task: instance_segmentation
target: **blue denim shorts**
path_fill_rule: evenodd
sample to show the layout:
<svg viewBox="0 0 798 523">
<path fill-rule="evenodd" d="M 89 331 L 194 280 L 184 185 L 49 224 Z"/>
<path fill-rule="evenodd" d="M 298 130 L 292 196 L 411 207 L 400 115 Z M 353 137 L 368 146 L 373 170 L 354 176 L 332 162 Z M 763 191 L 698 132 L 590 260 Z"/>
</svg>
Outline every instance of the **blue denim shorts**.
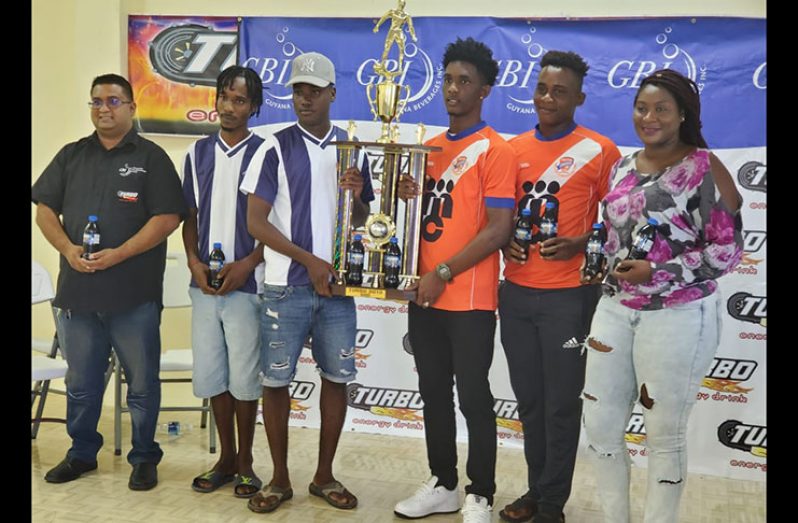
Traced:
<svg viewBox="0 0 798 523">
<path fill-rule="evenodd" d="M 234 398 L 241 401 L 251 401 L 259 399 L 262 393 L 262 387 L 259 379 L 260 363 L 259 301 L 257 295 L 235 291 L 223 296 L 204 295 L 198 288 L 190 287 L 189 292 L 192 302 L 193 391 L 197 397 L 208 398 L 229 391 Z"/>
<path fill-rule="evenodd" d="M 311 351 L 321 376 L 331 382 L 346 383 L 356 379 L 355 354 L 356 312 L 353 298 L 341 297 L 320 297 L 311 286 L 278 286 L 266 284 L 263 289 L 260 318 L 261 332 L 261 383 L 265 386 L 275 388 L 289 385 L 296 374 L 296 364 L 308 336 L 312 336 Z"/>
</svg>

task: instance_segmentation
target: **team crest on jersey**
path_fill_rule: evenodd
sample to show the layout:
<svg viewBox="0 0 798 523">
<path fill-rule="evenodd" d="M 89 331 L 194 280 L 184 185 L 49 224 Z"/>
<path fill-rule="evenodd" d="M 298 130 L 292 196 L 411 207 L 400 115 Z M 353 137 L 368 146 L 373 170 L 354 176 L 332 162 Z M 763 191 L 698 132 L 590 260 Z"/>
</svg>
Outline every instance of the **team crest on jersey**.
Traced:
<svg viewBox="0 0 798 523">
<path fill-rule="evenodd" d="M 453 161 L 452 166 L 453 173 L 458 176 L 462 175 L 467 169 L 468 165 L 468 160 L 466 156 L 459 156 Z"/>
<path fill-rule="evenodd" d="M 573 157 L 564 156 L 559 159 L 555 165 L 556 170 L 558 175 L 564 175 L 569 174 L 572 172 L 575 162 Z"/>
</svg>

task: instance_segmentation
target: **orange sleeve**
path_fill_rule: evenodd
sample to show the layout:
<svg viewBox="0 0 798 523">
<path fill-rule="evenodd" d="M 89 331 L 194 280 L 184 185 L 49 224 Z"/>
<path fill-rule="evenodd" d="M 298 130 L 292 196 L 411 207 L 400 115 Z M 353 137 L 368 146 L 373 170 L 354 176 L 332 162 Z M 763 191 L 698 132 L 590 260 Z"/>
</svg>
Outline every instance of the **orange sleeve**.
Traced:
<svg viewBox="0 0 798 523">
<path fill-rule="evenodd" d="M 513 148 L 503 139 L 491 140 L 491 145 L 486 155 L 484 167 L 482 174 L 482 180 L 485 197 L 493 199 L 508 199 L 513 201 L 510 208 L 514 208 L 518 162 Z"/>
</svg>

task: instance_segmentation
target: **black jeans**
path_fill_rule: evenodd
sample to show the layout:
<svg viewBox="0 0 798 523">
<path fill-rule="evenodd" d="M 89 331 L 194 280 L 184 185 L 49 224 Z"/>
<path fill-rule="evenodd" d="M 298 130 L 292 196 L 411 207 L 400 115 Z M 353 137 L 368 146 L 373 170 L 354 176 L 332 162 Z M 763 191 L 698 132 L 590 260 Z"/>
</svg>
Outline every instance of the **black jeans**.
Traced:
<svg viewBox="0 0 798 523">
<path fill-rule="evenodd" d="M 524 431 L 524 449 L 528 470 L 528 483 L 531 495 L 539 504 L 541 511 L 559 514 L 569 497 L 579 438 L 582 406 L 581 394 L 584 384 L 586 360 L 582 348 L 600 293 L 599 285 L 560 289 L 535 289 L 517 285 L 505 280 L 499 291 L 499 304 L 501 339 L 508 363 L 512 388 L 518 402 L 518 412 Z"/>
<path fill-rule="evenodd" d="M 411 303 L 408 317 L 409 335 L 419 378 L 419 390 L 424 402 L 424 418 L 428 460 L 432 474 L 438 477 L 438 483 L 451 490 L 455 488 L 458 482 L 456 440 L 456 426 L 452 386 L 456 383 L 460 410 L 466 419 L 468 434 L 467 474 L 472 483 L 465 488 L 466 493 L 484 496 L 492 506 L 495 488 L 496 436 L 496 420 L 488 377 L 493 356 L 496 319 L 494 311 L 449 311 L 423 308 Z"/>
</svg>

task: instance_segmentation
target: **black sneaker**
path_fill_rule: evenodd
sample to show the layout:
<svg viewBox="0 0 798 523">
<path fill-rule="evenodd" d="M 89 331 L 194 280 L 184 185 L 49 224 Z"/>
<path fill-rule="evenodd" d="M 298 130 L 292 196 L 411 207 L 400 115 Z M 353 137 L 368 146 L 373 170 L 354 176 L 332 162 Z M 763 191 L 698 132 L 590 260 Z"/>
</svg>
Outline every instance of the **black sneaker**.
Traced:
<svg viewBox="0 0 798 523">
<path fill-rule="evenodd" d="M 97 462 L 86 462 L 76 459 L 65 457 L 59 464 L 47 472 L 44 478 L 47 482 L 54 483 L 65 483 L 79 478 L 83 473 L 97 469 Z"/>
<path fill-rule="evenodd" d="M 158 480 L 157 475 L 157 465 L 154 463 L 139 463 L 133 465 L 133 469 L 131 473 L 128 486 L 132 490 L 148 490 L 154 488 L 157 484 Z"/>
</svg>

